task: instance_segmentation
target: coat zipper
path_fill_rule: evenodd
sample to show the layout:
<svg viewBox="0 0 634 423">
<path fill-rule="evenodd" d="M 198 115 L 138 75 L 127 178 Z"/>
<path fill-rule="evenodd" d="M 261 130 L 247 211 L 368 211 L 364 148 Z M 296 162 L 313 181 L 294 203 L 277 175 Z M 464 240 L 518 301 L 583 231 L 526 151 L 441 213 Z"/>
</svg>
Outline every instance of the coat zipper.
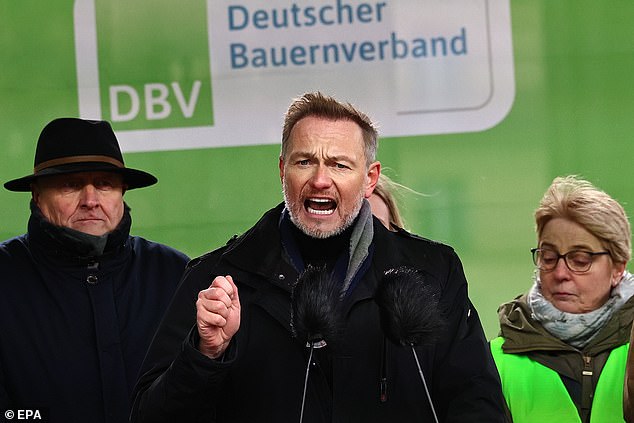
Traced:
<svg viewBox="0 0 634 423">
<path fill-rule="evenodd" d="M 584 364 L 582 372 L 582 381 L 581 404 L 581 409 L 582 421 L 587 421 L 587 416 L 589 415 L 592 404 L 593 396 L 593 364 L 592 366 L 593 358 L 585 355 L 582 355 L 583 362 Z"/>
</svg>

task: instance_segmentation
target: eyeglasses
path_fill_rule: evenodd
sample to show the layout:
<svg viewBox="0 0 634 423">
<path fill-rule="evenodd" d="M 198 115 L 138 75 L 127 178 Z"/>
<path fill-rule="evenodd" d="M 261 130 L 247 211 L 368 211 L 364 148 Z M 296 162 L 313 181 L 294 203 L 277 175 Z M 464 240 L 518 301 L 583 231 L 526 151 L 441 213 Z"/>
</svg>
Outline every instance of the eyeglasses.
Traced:
<svg viewBox="0 0 634 423">
<path fill-rule="evenodd" d="M 551 271 L 555 269 L 560 259 L 563 258 L 565 263 L 569 270 L 575 273 L 584 273 L 590 270 L 595 256 L 610 254 L 608 251 L 592 252 L 577 250 L 572 250 L 564 254 L 559 254 L 558 252 L 548 249 L 533 248 L 531 251 L 534 264 L 542 271 Z"/>
</svg>

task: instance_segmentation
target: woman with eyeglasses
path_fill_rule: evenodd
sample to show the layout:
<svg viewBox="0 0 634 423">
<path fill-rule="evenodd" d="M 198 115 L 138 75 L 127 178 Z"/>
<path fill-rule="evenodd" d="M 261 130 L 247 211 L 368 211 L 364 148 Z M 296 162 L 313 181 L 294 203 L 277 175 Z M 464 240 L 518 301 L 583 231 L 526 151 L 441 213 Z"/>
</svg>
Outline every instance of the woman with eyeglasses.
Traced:
<svg viewBox="0 0 634 423">
<path fill-rule="evenodd" d="M 634 315 L 634 276 L 625 270 L 631 255 L 631 233 L 629 221 L 622 206 L 614 199 L 588 182 L 574 176 L 557 177 L 545 193 L 535 214 L 537 238 L 537 247 L 531 250 L 535 269 L 532 286 L 528 292 L 499 307 L 500 336 L 491 341 L 491 349 L 501 377 L 509 421 L 516 423 L 623 422 L 623 389 L 631 326 Z"/>
</svg>

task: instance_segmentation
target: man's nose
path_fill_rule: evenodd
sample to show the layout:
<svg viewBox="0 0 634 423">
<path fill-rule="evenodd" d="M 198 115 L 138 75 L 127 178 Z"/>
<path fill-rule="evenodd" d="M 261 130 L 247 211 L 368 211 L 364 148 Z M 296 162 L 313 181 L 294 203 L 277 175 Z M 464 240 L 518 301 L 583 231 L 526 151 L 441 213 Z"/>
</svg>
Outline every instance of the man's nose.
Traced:
<svg viewBox="0 0 634 423">
<path fill-rule="evenodd" d="M 81 205 L 86 207 L 90 207 L 90 208 L 94 207 L 99 204 L 98 198 L 98 194 L 97 190 L 93 184 L 87 184 L 82 188 L 81 195 Z"/>
<path fill-rule="evenodd" d="M 319 165 L 315 167 L 314 173 L 311 179 L 311 182 L 314 187 L 318 189 L 322 189 L 329 188 L 332 183 L 332 179 L 329 170 L 326 166 Z"/>
</svg>

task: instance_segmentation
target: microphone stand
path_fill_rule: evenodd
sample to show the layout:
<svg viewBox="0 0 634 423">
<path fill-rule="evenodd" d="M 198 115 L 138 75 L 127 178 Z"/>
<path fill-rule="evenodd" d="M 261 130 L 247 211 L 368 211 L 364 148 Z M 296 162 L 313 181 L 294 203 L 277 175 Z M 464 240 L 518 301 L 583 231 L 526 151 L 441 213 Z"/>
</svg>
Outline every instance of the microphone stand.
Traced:
<svg viewBox="0 0 634 423">
<path fill-rule="evenodd" d="M 423 274 L 414 268 L 406 267 L 399 267 L 386 271 L 376 291 L 375 300 L 378 304 L 382 328 L 388 338 L 398 345 L 411 349 L 435 423 L 440 423 L 415 349 L 416 345 L 426 345 L 431 342 L 435 342 L 435 336 L 444 326 L 438 306 L 438 301 L 435 297 L 436 290 L 426 283 Z"/>
<path fill-rule="evenodd" d="M 303 419 L 307 389 L 308 378 L 314 350 L 326 346 L 326 342 L 322 339 L 321 335 L 317 335 L 317 337 L 314 337 L 313 340 L 307 342 L 306 346 L 310 348 L 309 356 L 306 368 L 304 384 L 301 407 L 299 423 L 302 423 Z"/>
<path fill-rule="evenodd" d="M 431 409 L 434 419 L 435 423 L 439 423 L 439 421 L 432 400 L 422 369 L 420 365 L 419 360 L 415 351 L 414 344 L 410 343 L 411 350 L 415 360 L 424 389 Z"/>
<path fill-rule="evenodd" d="M 305 374 L 304 386 L 303 391 L 301 407 L 299 423 L 302 423 L 306 396 L 307 386 L 310 367 L 311 361 L 312 363 L 312 359 L 314 348 L 314 343 L 311 343 L 310 348 L 310 352 L 308 361 Z"/>
</svg>

